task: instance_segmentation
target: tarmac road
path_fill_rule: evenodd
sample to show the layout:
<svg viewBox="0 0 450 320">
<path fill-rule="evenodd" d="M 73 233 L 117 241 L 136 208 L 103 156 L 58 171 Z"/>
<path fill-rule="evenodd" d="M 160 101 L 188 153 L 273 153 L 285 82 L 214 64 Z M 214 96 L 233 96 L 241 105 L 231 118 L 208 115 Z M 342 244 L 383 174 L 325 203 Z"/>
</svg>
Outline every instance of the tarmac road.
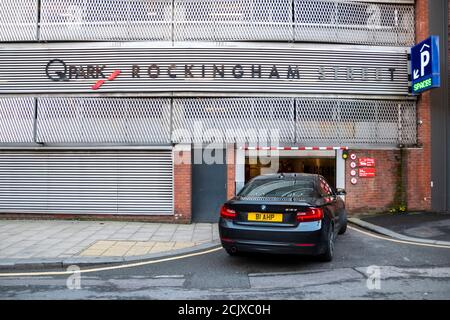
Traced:
<svg viewBox="0 0 450 320">
<path fill-rule="evenodd" d="M 334 262 L 328 263 L 319 262 L 309 257 L 275 256 L 271 255 L 248 255 L 240 257 L 229 257 L 222 249 L 201 255 L 139 266 L 91 272 L 78 275 L 42 275 L 40 270 L 36 276 L 22 276 L 0 277 L 0 299 L 445 299 L 450 299 L 450 248 L 443 248 L 401 243 L 377 238 L 376 236 L 352 227 L 343 235 L 337 238 Z"/>
</svg>

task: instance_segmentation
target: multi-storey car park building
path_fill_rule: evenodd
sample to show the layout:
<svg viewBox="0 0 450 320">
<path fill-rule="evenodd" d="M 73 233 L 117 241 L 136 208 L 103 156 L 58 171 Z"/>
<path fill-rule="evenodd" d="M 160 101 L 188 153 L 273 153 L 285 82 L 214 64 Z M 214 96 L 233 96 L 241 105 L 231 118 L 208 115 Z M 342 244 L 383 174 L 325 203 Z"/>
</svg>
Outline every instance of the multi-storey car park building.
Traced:
<svg viewBox="0 0 450 320">
<path fill-rule="evenodd" d="M 138 216 L 161 221 L 216 221 L 221 202 L 235 194 L 248 179 L 264 171 L 266 157 L 279 153 L 279 171 L 321 172 L 333 185 L 347 189 L 346 203 L 350 212 L 383 211 L 406 204 L 409 210 L 444 210 L 448 208 L 446 182 L 448 148 L 447 77 L 443 76 L 441 88 L 417 97 L 410 93 L 408 58 L 409 48 L 432 33 L 441 35 L 442 73 L 447 67 L 448 1 L 400 0 L 0 0 L 0 212 L 5 214 Z M 191 162 L 197 151 L 204 152 L 211 141 L 224 143 L 224 147 L 213 154 L 228 161 L 211 165 L 201 156 L 199 162 Z M 276 138 L 268 142 L 272 150 L 265 150 L 268 143 L 255 143 L 255 139 L 276 132 Z M 360 167 L 363 157 L 375 160 L 375 167 Z M 342 159 L 346 149 L 357 159 Z M 251 153 L 262 156 L 256 162 L 251 159 Z M 367 173 L 373 177 L 362 177 L 361 169 Z M 433 131 L 438 138 L 431 144 Z"/>
</svg>

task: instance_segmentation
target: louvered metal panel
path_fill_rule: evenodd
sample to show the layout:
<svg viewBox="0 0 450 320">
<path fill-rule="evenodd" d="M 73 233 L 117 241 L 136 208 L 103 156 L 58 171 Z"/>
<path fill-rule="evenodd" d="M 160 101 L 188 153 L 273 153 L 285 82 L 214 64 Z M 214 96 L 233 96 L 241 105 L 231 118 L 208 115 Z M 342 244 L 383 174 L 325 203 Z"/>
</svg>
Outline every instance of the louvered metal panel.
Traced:
<svg viewBox="0 0 450 320">
<path fill-rule="evenodd" d="M 37 141 L 47 143 L 70 144 L 94 143 L 137 144 L 147 144 L 170 143 L 170 99 L 96 98 L 88 98 L 60 97 L 58 98 L 39 98 L 38 103 Z"/>
<path fill-rule="evenodd" d="M 237 46 L 197 46 L 158 47 L 151 44 L 129 43 L 127 44 L 92 44 L 90 48 L 85 44 L 55 44 L 44 46 L 37 45 L 33 47 L 15 47 L 5 46 L 0 49 L 0 93 L 92 93 L 151 92 L 155 94 L 165 94 L 169 92 L 256 93 L 293 93 L 395 95 L 408 95 L 407 49 L 369 48 L 357 48 L 345 46 L 305 45 L 278 45 L 274 47 L 259 46 L 252 44 Z M 89 65 L 103 67 L 102 72 L 106 78 L 115 70 L 122 70 L 121 75 L 113 81 L 107 81 L 101 89 L 93 92 L 92 87 L 97 79 L 86 72 Z M 61 79 L 57 72 L 65 72 L 62 63 L 54 60 L 46 71 L 46 66 L 54 59 L 62 59 L 66 64 L 66 79 Z M 298 67 L 298 77 L 294 74 Z M 53 81 L 60 79 L 65 81 Z"/>
<path fill-rule="evenodd" d="M 295 140 L 294 125 L 294 98 L 229 98 L 227 99 L 175 99 L 173 108 L 173 131 L 172 138 L 174 142 L 258 142 L 262 143 L 274 138 L 284 141 L 291 141 Z"/>
<path fill-rule="evenodd" d="M 414 101 L 376 100 L 320 99 L 296 99 L 296 141 L 302 145 L 344 145 L 353 147 L 382 146 L 395 146 L 399 144 L 410 145 L 416 143 L 416 112 Z"/>
<path fill-rule="evenodd" d="M 110 214 L 133 215 L 173 215 L 173 172 L 171 151 L 133 152 L 9 152 L 1 151 L 0 156 L 0 212 L 30 213 L 71 214 Z"/>
<path fill-rule="evenodd" d="M 174 41 L 181 41 L 197 40 L 206 41 L 237 41 L 242 40 L 263 41 L 267 40 L 288 41 L 293 41 L 292 16 L 292 0 L 213 0 L 175 0 L 174 5 Z"/>
<path fill-rule="evenodd" d="M 328 0 L 294 0 L 295 41 L 303 41 L 364 44 L 387 45 L 410 46 L 414 44 L 415 36 L 414 5 L 391 4 Z"/>
<path fill-rule="evenodd" d="M 159 40 L 172 40 L 172 0 L 54 0 L 41 0 L 40 40 L 48 41 L 57 40 Z"/>
<path fill-rule="evenodd" d="M 33 143 L 33 130 L 35 114 L 35 99 L 31 97 L 18 97 L 12 98 L 0 97 L 0 143 Z"/>
<path fill-rule="evenodd" d="M 38 0 L 0 0 L 0 42 L 5 41 L 34 41 L 38 40 Z"/>
</svg>

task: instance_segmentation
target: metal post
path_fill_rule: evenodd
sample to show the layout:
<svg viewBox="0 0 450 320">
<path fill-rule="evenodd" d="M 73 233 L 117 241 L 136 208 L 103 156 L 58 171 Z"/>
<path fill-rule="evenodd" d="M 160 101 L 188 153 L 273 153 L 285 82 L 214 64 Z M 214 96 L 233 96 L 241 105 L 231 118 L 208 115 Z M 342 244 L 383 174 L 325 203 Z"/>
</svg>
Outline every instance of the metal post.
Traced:
<svg viewBox="0 0 450 320">
<path fill-rule="evenodd" d="M 172 0 L 171 17 L 171 34 L 172 46 L 174 46 L 175 38 L 175 0 Z"/>
<path fill-rule="evenodd" d="M 297 136 L 297 99 L 294 99 L 293 104 L 293 114 L 294 130 L 294 134 L 293 141 L 294 143 L 298 143 Z"/>
<path fill-rule="evenodd" d="M 36 4 L 37 6 L 37 18 L 36 35 L 36 41 L 40 41 L 40 31 L 41 13 L 41 0 L 38 0 Z"/>
<path fill-rule="evenodd" d="M 174 99 L 172 98 L 170 98 L 170 104 L 169 109 L 170 107 L 169 113 L 170 111 L 169 120 L 169 139 L 171 143 L 174 143 L 173 138 L 173 130 L 174 126 L 173 121 L 173 104 Z"/>
<path fill-rule="evenodd" d="M 38 98 L 34 98 L 34 105 L 33 122 L 33 142 L 35 143 L 39 143 L 37 140 L 37 125 L 38 107 Z"/>
</svg>

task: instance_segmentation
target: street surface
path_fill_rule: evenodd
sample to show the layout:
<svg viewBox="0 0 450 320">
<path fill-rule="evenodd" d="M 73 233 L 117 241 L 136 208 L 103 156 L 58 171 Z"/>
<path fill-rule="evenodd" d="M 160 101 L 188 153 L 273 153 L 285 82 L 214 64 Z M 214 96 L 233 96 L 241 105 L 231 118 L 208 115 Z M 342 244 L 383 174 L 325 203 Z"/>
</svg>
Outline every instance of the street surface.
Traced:
<svg viewBox="0 0 450 320">
<path fill-rule="evenodd" d="M 347 233 L 337 238 L 335 258 L 331 263 L 316 262 L 313 258 L 285 256 L 253 255 L 229 257 L 223 249 L 206 254 L 140 266 L 86 273 L 81 273 L 80 278 L 66 275 L 48 275 L 0 277 L 0 299 L 231 299 L 235 300 L 244 299 L 450 299 L 450 248 L 440 248 L 401 243 L 377 238 L 367 232 L 363 233 L 352 227 Z M 26 272 L 19 269 L 12 272 Z M 0 271 L 4 273 L 12 271 Z"/>
</svg>

